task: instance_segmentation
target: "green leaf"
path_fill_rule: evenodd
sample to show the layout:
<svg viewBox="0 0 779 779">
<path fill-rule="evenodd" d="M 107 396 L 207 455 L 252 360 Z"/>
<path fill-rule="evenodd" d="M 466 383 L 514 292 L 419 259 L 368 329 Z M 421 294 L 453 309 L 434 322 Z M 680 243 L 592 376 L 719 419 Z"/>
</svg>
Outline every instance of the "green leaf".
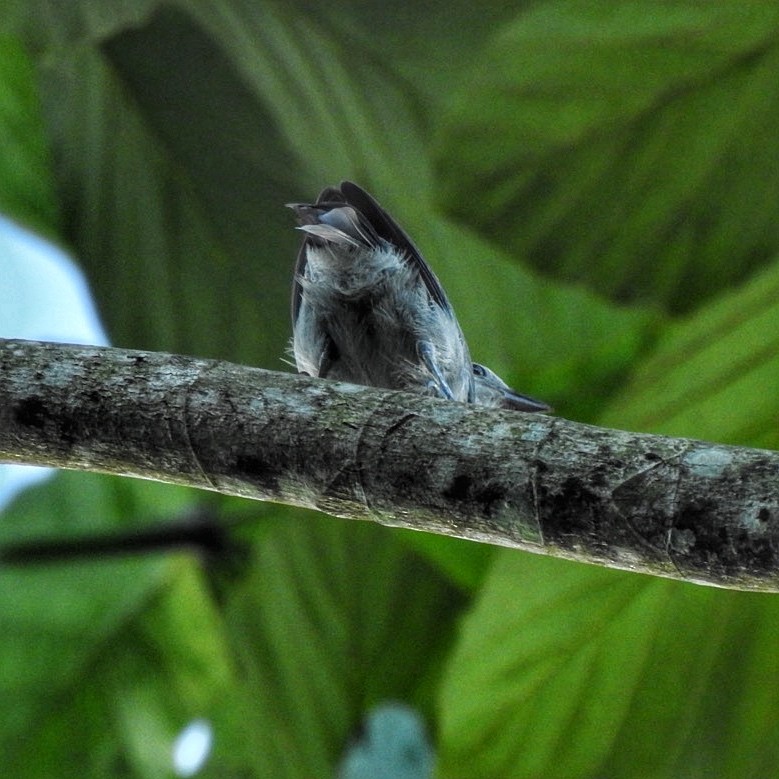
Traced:
<svg viewBox="0 0 779 779">
<path fill-rule="evenodd" d="M 200 354 L 230 354 L 236 342 L 245 343 L 254 354 L 264 345 L 262 338 L 241 339 L 225 324 L 242 309 L 234 287 L 218 280 L 227 277 L 247 284 L 240 274 L 234 274 L 190 186 L 177 175 L 172 160 L 165 155 L 136 112 L 128 109 L 126 98 L 98 58 L 88 48 L 62 52 L 47 59 L 43 72 L 44 94 L 57 152 L 57 173 L 63 192 L 64 209 L 68 216 L 65 229 L 91 281 L 98 303 L 102 304 L 113 344 L 191 352 L 198 343 Z M 249 332 L 265 332 L 256 319 L 243 321 Z M 206 271 L 213 277 L 216 268 L 222 269 L 214 281 L 204 281 Z"/>
<path fill-rule="evenodd" d="M 314 197 L 321 186 L 347 176 L 379 181 L 381 191 L 429 198 L 429 169 L 409 103 L 391 76 L 378 67 L 351 72 L 341 43 L 308 22 L 287 5 L 254 7 L 198 8 L 199 18 L 175 8 L 161 9 L 144 24 L 95 41 L 101 48 L 53 49 L 45 61 L 43 86 L 69 219 L 66 228 L 92 280 L 99 300 L 108 301 L 106 320 L 115 343 L 204 354 L 280 368 L 289 333 L 288 302 L 297 238 L 283 203 Z"/>
<path fill-rule="evenodd" d="M 100 760 L 138 759 L 139 765 L 153 758 L 135 738 L 155 720 L 166 725 L 160 733 L 167 757 L 174 734 L 192 717 L 211 707 L 227 685 L 229 666 L 216 624 L 212 601 L 191 558 L 168 556 L 59 562 L 18 567 L 4 564 L 0 572 L 0 669 L 0 704 L 6 713 L 0 728 L 0 748 L 5 768 L 18 776 L 105 776 Z M 193 492 L 150 483 L 63 472 L 54 481 L 23 494 L 2 517 L 2 544 L 29 539 L 72 539 L 82 534 L 131 531 L 130 516 L 138 523 L 177 514 L 188 506 Z M 118 733 L 131 742 L 123 750 Z M 130 700 L 139 703 L 133 714 Z"/>
<path fill-rule="evenodd" d="M 121 765 L 134 776 L 165 776 L 171 774 L 173 741 L 178 732 L 195 716 L 210 715 L 228 702 L 224 697 L 236 682 L 211 599 L 190 559 L 174 559 L 163 565 L 152 563 L 157 570 L 156 584 L 152 586 L 149 561 L 100 562 L 62 567 L 51 573 L 32 571 L 20 582 L 32 586 L 48 609 L 61 606 L 57 623 L 29 611 L 16 613 L 15 633 L 24 645 L 29 670 L 46 670 L 47 685 L 38 692 L 38 705 L 33 707 L 29 689 L 3 690 L 4 702 L 15 699 L 5 723 L 2 747 L 5 769 L 20 777 L 99 777 L 116 774 Z M 78 582 L 104 593 L 103 597 L 74 597 Z M 91 620 L 72 617 L 87 602 L 95 612 Z M 56 599 L 37 592 L 44 586 L 57 586 L 62 595 Z M 123 591 L 122 608 L 110 607 L 121 587 Z"/>
<path fill-rule="evenodd" d="M 429 699 L 420 693 L 438 676 L 441 654 L 449 643 L 454 618 L 462 604 L 462 597 L 424 562 L 408 552 L 392 531 L 368 524 L 307 517 L 306 522 L 278 522 L 263 528 L 250 576 L 232 593 L 225 618 L 242 668 L 244 704 L 227 736 L 238 766 L 244 759 L 256 776 L 293 777 L 329 776 L 348 745 L 350 731 L 373 705 L 388 700 L 418 703 L 429 712 Z"/>
<path fill-rule="evenodd" d="M 779 11 L 773 4 L 734 1 L 714 4 L 621 1 L 604 5 L 578 0 L 550 0 L 521 11 L 511 25 L 498 32 L 478 65 L 453 96 L 439 139 L 439 166 L 445 181 L 446 201 L 452 211 L 550 274 L 580 280 L 619 299 L 650 299 L 677 309 L 690 309 L 701 299 L 743 278 L 779 249 L 775 192 L 779 182 L 773 130 L 779 118 L 775 87 L 779 56 L 776 34 Z M 463 197 L 462 193 L 475 191 L 479 197 Z"/>
<path fill-rule="evenodd" d="M 775 599 L 743 593 L 729 593 L 505 551 L 501 553 L 477 603 L 464 624 L 460 643 L 451 657 L 441 689 L 440 773 L 445 777 L 622 776 L 719 776 L 770 775 L 779 755 L 773 733 L 779 724 L 779 690 L 763 682 L 777 671 L 777 660 L 765 656 L 779 607 Z M 764 662 L 762 678 L 751 662 Z"/>
<path fill-rule="evenodd" d="M 476 543 L 457 538 L 397 529 L 395 532 L 406 546 L 415 551 L 437 567 L 453 584 L 467 591 L 476 591 L 489 569 L 495 550 L 491 545 Z"/>
<path fill-rule="evenodd" d="M 33 64 L 18 39 L 0 34 L 0 150 L 0 211 L 33 228 L 51 233 L 57 221 L 57 210 L 50 167 L 49 152 L 43 126 Z"/>
<path fill-rule="evenodd" d="M 193 5 L 193 11 L 228 54 L 271 116 L 297 158 L 298 169 L 305 174 L 297 180 L 318 188 L 351 176 L 366 184 L 366 179 L 382 192 L 415 200 L 430 198 L 432 184 L 430 166 L 412 97 L 391 67 L 375 57 L 372 42 L 357 43 L 285 2 L 253 7 L 234 6 L 217 9 Z"/>
<path fill-rule="evenodd" d="M 624 428 L 698 438 L 728 443 L 771 448 L 779 448 L 779 431 L 775 425 L 779 401 L 773 389 L 779 386 L 779 261 L 775 263 L 743 287 L 719 298 L 689 317 L 671 326 L 646 358 L 636 369 L 630 381 L 614 399 L 601 419 L 602 424 Z"/>
</svg>

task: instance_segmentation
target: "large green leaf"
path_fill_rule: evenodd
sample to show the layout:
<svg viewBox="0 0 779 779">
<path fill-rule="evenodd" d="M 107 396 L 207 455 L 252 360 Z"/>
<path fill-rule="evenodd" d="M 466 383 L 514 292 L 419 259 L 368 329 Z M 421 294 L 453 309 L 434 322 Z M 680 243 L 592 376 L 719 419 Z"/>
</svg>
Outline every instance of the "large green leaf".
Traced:
<svg viewBox="0 0 779 779">
<path fill-rule="evenodd" d="M 699 438 L 728 443 L 773 448 L 779 447 L 779 431 L 776 424 L 779 402 L 775 389 L 779 384 L 779 260 L 747 284 L 712 302 L 687 319 L 678 322 L 668 329 L 656 347 L 636 369 L 630 381 L 614 398 L 601 420 L 603 424 L 632 429 Z"/>
<path fill-rule="evenodd" d="M 0 34 L 0 150 L 0 211 L 35 229 L 53 232 L 57 219 L 57 211 L 48 149 L 38 103 L 39 99 L 32 63 L 18 39 Z"/>
<path fill-rule="evenodd" d="M 167 557 L 39 563 L 20 567 L 4 563 L 0 572 L 0 669 L 0 702 L 5 713 L 0 730 L 0 751 L 5 769 L 19 776 L 51 776 L 58 766 L 67 766 L 58 776 L 102 776 L 99 760 L 135 760 L 132 744 L 123 750 L 118 734 L 133 741 L 144 717 L 129 722 L 127 705 L 134 696 L 149 695 L 147 724 L 153 719 L 166 724 L 160 736 L 167 748 L 175 733 L 191 717 L 210 707 L 228 682 L 228 661 L 214 622 L 213 604 L 191 560 Z M 192 491 L 93 475 L 62 473 L 54 481 L 24 494 L 2 517 L 0 544 L 18 543 L 21 539 L 69 538 L 107 531 L 125 532 L 133 516 L 138 524 L 178 513 L 188 507 Z M 135 756 L 142 762 L 150 757 Z"/>
<path fill-rule="evenodd" d="M 246 306 L 248 289 L 260 296 L 263 287 L 247 280 L 252 274 L 220 245 L 196 194 L 128 101 L 95 52 L 87 48 L 47 58 L 43 76 L 48 117 L 55 132 L 59 178 L 67 217 L 66 231 L 91 280 L 114 344 L 225 356 L 256 355 L 269 348 L 280 354 L 283 349 L 283 335 L 279 332 L 273 347 L 273 330 L 258 314 L 259 306 Z M 232 323 L 239 322 L 255 338 L 240 338 Z"/>
<path fill-rule="evenodd" d="M 39 646 L 33 657 L 42 661 L 43 650 L 56 641 L 64 653 L 49 652 L 47 674 L 49 681 L 56 682 L 55 670 L 68 669 L 67 677 L 41 694 L 38 707 L 28 712 L 29 692 L 15 691 L 26 706 L 14 712 L 20 731 L 3 742 L 4 769 L 17 776 L 42 777 L 169 776 L 172 772 L 172 745 L 177 734 L 193 717 L 214 716 L 231 701 L 228 696 L 236 682 L 223 636 L 216 629 L 219 621 L 210 598 L 190 560 L 181 560 L 166 565 L 155 590 L 148 587 L 148 564 L 96 562 L 60 570 L 58 577 L 31 571 L 25 582 L 35 586 L 60 585 L 63 611 L 54 631 L 51 619 L 36 624 L 29 612 L 20 632 L 27 645 Z M 74 635 L 65 633 L 76 603 L 95 602 L 95 597 L 74 597 L 74 580 L 114 595 L 120 585 L 125 585 L 124 610 L 118 616 L 112 608 L 92 621 L 103 630 L 83 629 L 90 623 L 78 618 Z M 68 663 L 71 648 L 78 647 L 83 658 L 79 664 Z M 147 582 L 145 599 L 137 599 L 142 582 Z M 32 629 L 39 630 L 31 642 Z"/>
<path fill-rule="evenodd" d="M 193 2 L 192 8 L 242 74 L 257 98 L 261 100 L 296 158 L 298 169 L 304 173 L 297 179 L 317 188 L 346 177 L 368 180 L 388 197 L 399 197 L 415 202 L 430 200 L 432 187 L 430 163 L 415 110 L 414 94 L 401 83 L 391 64 L 373 57 L 370 42 L 355 43 L 337 31 L 323 26 L 298 8 L 282 2 L 259 5 L 242 3 L 208 8 Z"/>
<path fill-rule="evenodd" d="M 779 750 L 774 735 L 779 724 L 779 687 L 765 683 L 778 672 L 776 657 L 766 655 L 777 639 L 778 605 L 774 598 L 741 593 L 730 593 L 503 551 L 463 627 L 461 641 L 450 659 L 440 693 L 442 777 L 617 776 L 621 777 L 774 776 Z"/>
<path fill-rule="evenodd" d="M 759 266 L 778 249 L 776 191 L 779 181 L 774 129 L 779 119 L 779 101 L 775 86 L 779 69 L 779 8 L 771 3 L 733 1 L 716 3 L 616 2 L 598 5 L 584 0 L 549 0 L 523 9 L 512 24 L 499 31 L 452 99 L 439 142 L 439 167 L 446 185 L 446 201 L 453 212 L 555 276 L 580 280 L 620 298 L 650 299 L 684 310 Z"/>
<path fill-rule="evenodd" d="M 285 7 L 235 5 L 200 10 L 203 21 L 171 7 L 152 15 L 146 24 L 93 40 L 93 47 L 54 49 L 45 60 L 44 89 L 68 215 L 67 230 L 94 283 L 98 299 L 107 301 L 106 320 L 116 343 L 188 351 L 280 367 L 288 332 L 287 305 L 296 239 L 284 202 L 314 197 L 319 187 L 348 175 L 365 179 L 368 168 L 386 192 L 408 192 L 411 181 L 420 193 L 427 182 L 418 131 L 412 123 L 407 102 L 389 76 L 364 68 L 359 77 L 347 71 L 339 46 Z M 376 88 L 365 90 L 364 82 L 373 78 Z M 406 173 L 396 168 L 399 160 L 405 161 Z"/>
<path fill-rule="evenodd" d="M 250 765 L 254 776 L 295 777 L 329 776 L 349 743 L 349 734 L 370 707 L 385 700 L 411 701 L 431 713 L 428 685 L 438 678 L 441 654 L 449 645 L 454 618 L 462 606 L 462 596 L 419 558 L 407 552 L 394 532 L 368 524 L 309 517 L 306 522 L 279 522 L 263 528 L 249 578 L 231 593 L 225 618 L 243 675 L 241 708 L 225 736 L 229 741 L 224 765 Z"/>
</svg>

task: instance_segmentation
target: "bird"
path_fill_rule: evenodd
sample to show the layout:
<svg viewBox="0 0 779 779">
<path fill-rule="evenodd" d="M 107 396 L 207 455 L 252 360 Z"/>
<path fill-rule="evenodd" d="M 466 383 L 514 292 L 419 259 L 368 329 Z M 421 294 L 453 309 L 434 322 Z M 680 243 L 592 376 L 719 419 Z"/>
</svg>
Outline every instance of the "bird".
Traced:
<svg viewBox="0 0 779 779">
<path fill-rule="evenodd" d="M 381 388 L 410 391 L 458 402 L 530 412 L 549 412 L 549 405 L 514 391 L 490 369 L 472 361 L 466 340 L 442 285 L 408 235 L 365 189 L 348 180 L 322 190 L 315 203 L 289 203 L 304 236 L 297 257 L 293 278 L 291 310 L 293 335 L 291 349 L 299 373 Z"/>
</svg>

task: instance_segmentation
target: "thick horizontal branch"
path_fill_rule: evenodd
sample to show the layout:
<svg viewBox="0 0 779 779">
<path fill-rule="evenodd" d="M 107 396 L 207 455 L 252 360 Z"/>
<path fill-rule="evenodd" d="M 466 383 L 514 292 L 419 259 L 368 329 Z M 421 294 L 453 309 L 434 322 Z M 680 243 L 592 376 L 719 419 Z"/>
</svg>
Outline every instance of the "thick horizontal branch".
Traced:
<svg viewBox="0 0 779 779">
<path fill-rule="evenodd" d="M 199 487 L 233 495 L 315 508 L 333 515 L 444 534 L 647 573 L 734 588 L 779 591 L 779 453 L 598 428 L 553 417 L 485 409 L 403 393 L 391 392 L 169 354 L 22 341 L 0 341 L 0 460 L 119 474 Z"/>
</svg>

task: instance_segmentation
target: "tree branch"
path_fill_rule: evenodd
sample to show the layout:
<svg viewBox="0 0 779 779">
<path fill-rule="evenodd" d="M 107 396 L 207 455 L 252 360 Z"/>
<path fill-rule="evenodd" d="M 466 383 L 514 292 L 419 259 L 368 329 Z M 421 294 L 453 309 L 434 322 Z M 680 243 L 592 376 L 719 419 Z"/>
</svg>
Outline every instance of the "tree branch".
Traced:
<svg viewBox="0 0 779 779">
<path fill-rule="evenodd" d="M 547 416 L 490 410 L 404 393 L 391 392 L 169 354 L 0 339 L 0 460 L 119 474 L 203 488 L 227 494 L 315 508 L 332 515 L 433 532 L 651 574 L 740 589 L 779 591 L 779 453 L 604 429 Z"/>
</svg>

